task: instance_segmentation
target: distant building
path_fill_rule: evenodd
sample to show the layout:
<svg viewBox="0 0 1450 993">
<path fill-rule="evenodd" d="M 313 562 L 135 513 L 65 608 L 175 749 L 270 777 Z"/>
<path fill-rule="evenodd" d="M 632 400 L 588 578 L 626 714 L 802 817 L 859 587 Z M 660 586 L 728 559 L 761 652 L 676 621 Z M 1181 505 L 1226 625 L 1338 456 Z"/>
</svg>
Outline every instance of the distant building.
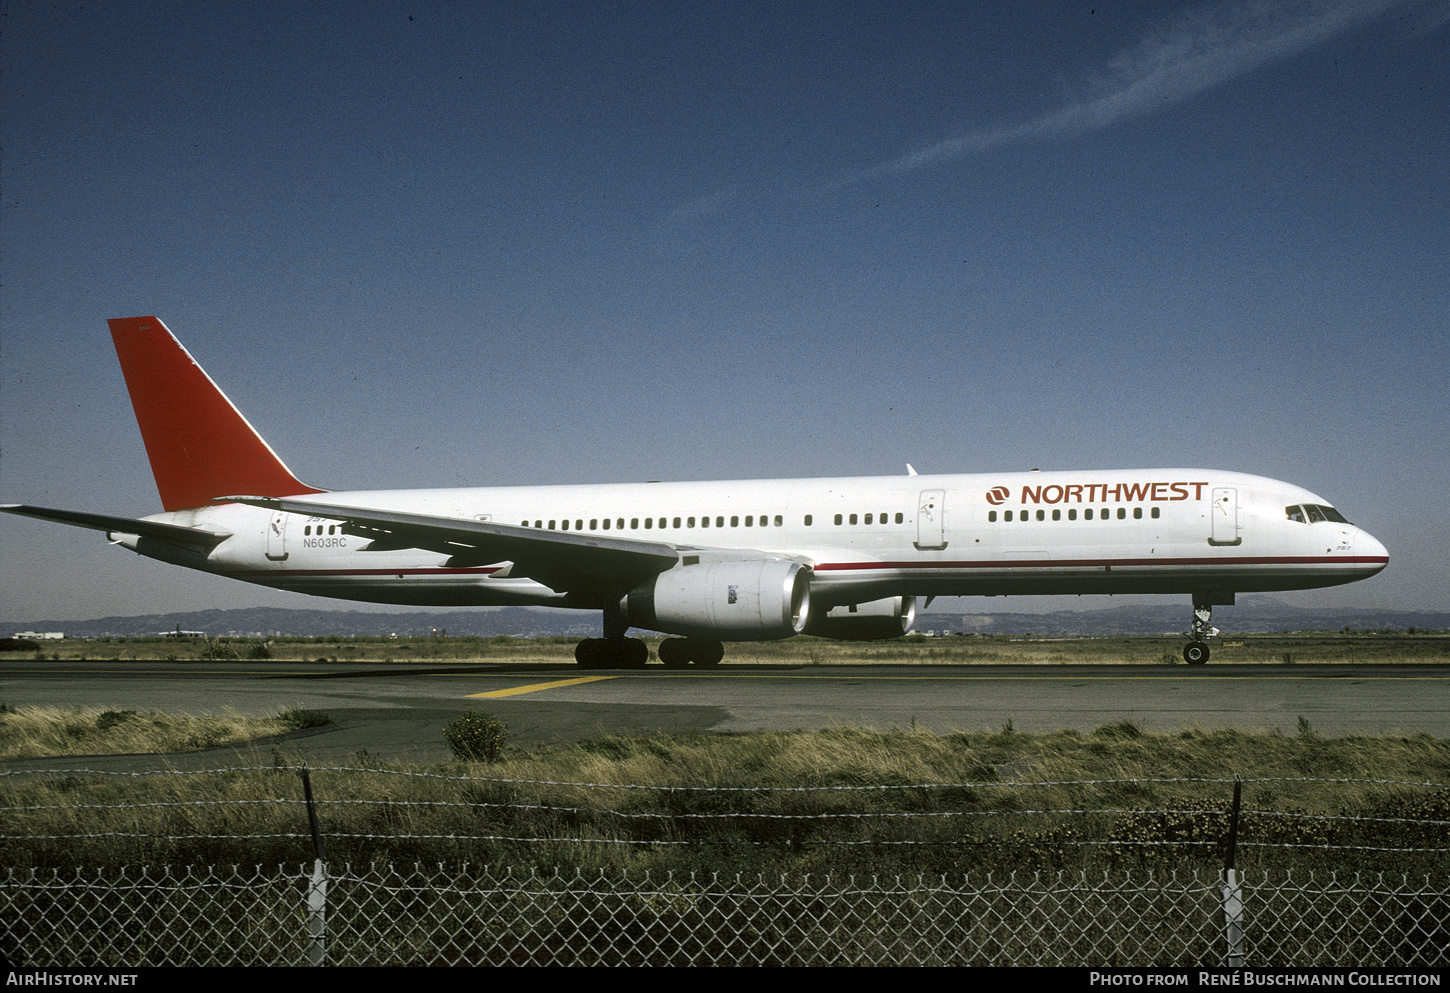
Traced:
<svg viewBox="0 0 1450 993">
<path fill-rule="evenodd" d="M 65 636 L 63 632 L 40 632 L 26 631 L 24 632 L 16 632 L 13 637 L 18 639 L 39 640 L 63 640 Z"/>
</svg>

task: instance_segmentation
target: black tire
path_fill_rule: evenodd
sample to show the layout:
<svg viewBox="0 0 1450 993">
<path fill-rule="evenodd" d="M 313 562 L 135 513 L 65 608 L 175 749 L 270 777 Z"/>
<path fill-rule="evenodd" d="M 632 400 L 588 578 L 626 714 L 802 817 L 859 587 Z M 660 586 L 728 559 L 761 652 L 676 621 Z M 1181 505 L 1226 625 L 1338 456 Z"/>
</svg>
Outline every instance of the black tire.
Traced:
<svg viewBox="0 0 1450 993">
<path fill-rule="evenodd" d="M 1207 644 L 1195 641 L 1187 645 L 1183 650 L 1183 656 L 1186 662 L 1191 665 L 1202 665 L 1208 662 L 1210 655 L 1210 650 Z"/>
<path fill-rule="evenodd" d="M 642 669 L 647 665 L 649 658 L 648 645 L 642 639 L 631 638 L 623 640 L 620 653 L 619 668 Z"/>
<path fill-rule="evenodd" d="M 713 667 L 718 665 L 724 656 L 724 645 L 717 641 L 689 639 L 691 644 L 691 654 L 694 665 L 698 667 Z"/>
<path fill-rule="evenodd" d="M 582 669 L 594 669 L 601 668 L 603 662 L 602 639 L 587 638 L 582 640 L 576 645 L 575 654 L 577 666 Z"/>
<path fill-rule="evenodd" d="M 659 658 L 666 668 L 673 669 L 679 669 L 687 667 L 690 662 L 687 640 L 678 638 L 664 639 L 660 644 L 658 650 Z"/>
</svg>

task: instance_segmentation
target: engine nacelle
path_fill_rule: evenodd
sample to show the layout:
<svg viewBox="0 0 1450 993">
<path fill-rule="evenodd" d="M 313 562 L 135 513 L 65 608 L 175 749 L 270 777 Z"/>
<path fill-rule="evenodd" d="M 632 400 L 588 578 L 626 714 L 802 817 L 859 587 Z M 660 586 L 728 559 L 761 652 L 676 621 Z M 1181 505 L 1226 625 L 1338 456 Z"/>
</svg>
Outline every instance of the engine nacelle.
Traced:
<svg viewBox="0 0 1450 993">
<path fill-rule="evenodd" d="M 706 561 L 666 571 L 631 591 L 621 603 L 630 625 L 672 634 L 723 641 L 761 641 L 787 638 L 803 632 L 809 618 L 809 569 L 799 563 L 780 559 Z"/>
<path fill-rule="evenodd" d="M 823 614 L 819 613 L 811 618 L 803 633 L 839 640 L 887 640 L 900 637 L 912 628 L 915 618 L 916 596 L 898 596 L 847 606 L 838 606 Z"/>
</svg>

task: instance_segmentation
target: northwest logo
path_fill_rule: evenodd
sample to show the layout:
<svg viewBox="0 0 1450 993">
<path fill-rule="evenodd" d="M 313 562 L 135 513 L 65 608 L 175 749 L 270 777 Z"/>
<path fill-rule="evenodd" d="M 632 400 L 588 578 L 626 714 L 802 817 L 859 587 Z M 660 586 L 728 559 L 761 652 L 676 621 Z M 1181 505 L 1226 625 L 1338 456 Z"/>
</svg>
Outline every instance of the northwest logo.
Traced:
<svg viewBox="0 0 1450 993">
<path fill-rule="evenodd" d="M 999 505 L 1006 501 L 1010 495 L 1010 490 L 1004 486 L 995 486 L 985 495 L 988 502 L 993 505 Z"/>
</svg>

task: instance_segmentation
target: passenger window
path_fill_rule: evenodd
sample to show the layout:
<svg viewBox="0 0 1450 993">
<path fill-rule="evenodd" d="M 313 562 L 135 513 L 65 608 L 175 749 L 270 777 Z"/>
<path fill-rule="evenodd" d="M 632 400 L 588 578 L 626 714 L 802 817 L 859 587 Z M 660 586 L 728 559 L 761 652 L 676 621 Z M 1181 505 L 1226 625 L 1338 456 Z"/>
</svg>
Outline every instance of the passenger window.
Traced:
<svg viewBox="0 0 1450 993">
<path fill-rule="evenodd" d="M 1014 512 L 1009 510 L 1009 511 L 1004 512 L 1004 521 L 1009 522 L 1013 521 L 1014 517 Z"/>
<path fill-rule="evenodd" d="M 1040 509 L 1036 511 L 1036 518 L 1039 522 L 1045 520 L 1045 511 Z"/>
<path fill-rule="evenodd" d="M 1068 520 L 1072 521 L 1077 519 L 1077 512 L 1076 508 L 1070 508 L 1068 512 Z"/>
<path fill-rule="evenodd" d="M 635 518 L 630 519 L 630 529 L 638 529 L 639 525 L 639 519 Z"/>
<path fill-rule="evenodd" d="M 1052 521 L 1061 521 L 1061 513 L 1060 509 L 1054 509 L 1052 512 Z"/>
<path fill-rule="evenodd" d="M 624 529 L 625 525 L 625 519 L 621 518 L 617 520 L 616 525 L 616 529 Z"/>
<path fill-rule="evenodd" d="M 611 519 L 603 519 L 603 529 L 608 531 L 611 527 Z"/>
<path fill-rule="evenodd" d="M 804 525 L 808 527 L 813 525 L 813 515 L 808 514 L 804 516 Z"/>
<path fill-rule="evenodd" d="M 854 513 L 849 516 L 849 523 L 852 525 L 856 525 L 858 522 L 858 515 Z"/>
<path fill-rule="evenodd" d="M 1094 512 L 1092 508 L 1085 508 L 1084 513 L 1084 520 L 1093 520 Z"/>
<path fill-rule="evenodd" d="M 836 514 L 834 517 L 834 524 L 838 526 L 843 523 L 843 518 L 841 514 Z"/>
<path fill-rule="evenodd" d="M 894 519 L 896 524 L 900 524 L 904 522 L 904 514 L 900 512 L 897 512 Z"/>
<path fill-rule="evenodd" d="M 696 518 L 692 516 L 687 518 L 687 526 L 693 529 L 696 525 Z"/>
<path fill-rule="evenodd" d="M 1133 513 L 1134 519 L 1141 519 L 1143 515 L 1142 514 L 1142 507 L 1135 507 Z"/>
<path fill-rule="evenodd" d="M 989 511 L 988 516 L 988 522 L 996 522 L 997 518 L 997 511 Z"/>
<path fill-rule="evenodd" d="M 548 524 L 548 528 L 552 530 L 556 530 L 556 520 L 550 520 Z"/>
<path fill-rule="evenodd" d="M 589 527 L 590 531 L 598 529 L 598 519 L 591 519 L 590 522 Z"/>
<path fill-rule="evenodd" d="M 1150 514 L 1151 518 L 1156 519 L 1160 517 L 1160 508 L 1156 507 L 1153 507 Z"/>
<path fill-rule="evenodd" d="M 775 515 L 774 520 L 774 526 L 779 527 L 783 526 L 783 515 Z"/>
<path fill-rule="evenodd" d="M 569 530 L 569 522 L 567 519 L 562 521 L 562 530 L 566 531 Z"/>
<path fill-rule="evenodd" d="M 739 517 L 736 515 L 732 515 L 730 519 L 730 526 L 733 528 L 739 526 Z"/>
<path fill-rule="evenodd" d="M 864 524 L 869 525 L 873 524 L 873 514 L 868 513 L 864 517 Z"/>
<path fill-rule="evenodd" d="M 715 524 L 716 528 L 725 526 L 725 519 L 723 515 L 718 515 L 715 519 Z"/>
<path fill-rule="evenodd" d="M 678 529 L 681 525 L 681 519 L 677 517 L 673 519 L 673 527 Z"/>
<path fill-rule="evenodd" d="M 1119 507 L 1117 510 L 1117 515 L 1118 519 L 1126 519 L 1126 508 Z"/>
<path fill-rule="evenodd" d="M 754 519 L 753 515 L 747 515 L 745 518 L 744 526 L 749 527 L 753 526 Z"/>
</svg>

